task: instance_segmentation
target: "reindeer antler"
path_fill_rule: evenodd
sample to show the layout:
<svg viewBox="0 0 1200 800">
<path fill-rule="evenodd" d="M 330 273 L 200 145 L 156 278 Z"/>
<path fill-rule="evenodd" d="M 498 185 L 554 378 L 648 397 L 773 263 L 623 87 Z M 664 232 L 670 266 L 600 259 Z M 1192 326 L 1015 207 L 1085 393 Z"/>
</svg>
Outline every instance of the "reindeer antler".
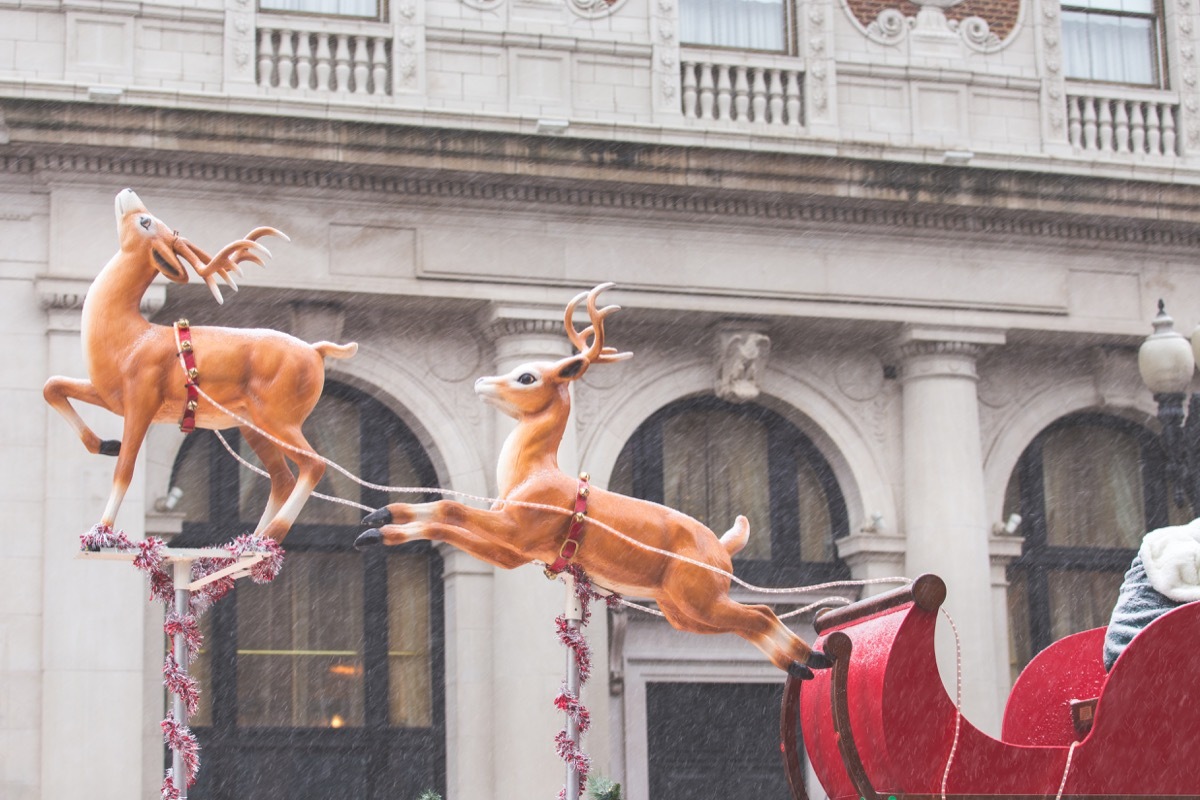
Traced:
<svg viewBox="0 0 1200 800">
<path fill-rule="evenodd" d="M 270 251 L 256 240 L 264 236 L 271 235 L 290 241 L 287 235 L 274 228 L 263 226 L 254 229 L 242 239 L 232 242 L 221 249 L 214 257 L 210 257 L 207 253 L 182 237 L 176 240 L 175 246 L 191 263 L 198 276 L 202 278 L 219 304 L 224 300 L 216 280 L 217 275 L 237 292 L 238 286 L 231 274 L 241 275 L 240 262 L 251 262 L 265 267 L 265 259 L 271 257 Z"/>
<path fill-rule="evenodd" d="M 633 352 L 618 352 L 616 348 L 604 346 L 604 321 L 607 316 L 619 310 L 621 306 L 613 305 L 607 306 L 601 309 L 597 309 L 597 299 L 600 293 L 616 284 L 608 282 L 597 286 L 589 292 L 583 292 L 577 295 L 567 304 L 564 320 L 567 336 L 576 349 L 582 354 L 589 365 L 593 363 L 610 363 L 626 359 L 632 356 Z M 573 316 L 579 302 L 586 298 L 590 325 L 582 330 L 578 330 L 574 327 Z"/>
</svg>

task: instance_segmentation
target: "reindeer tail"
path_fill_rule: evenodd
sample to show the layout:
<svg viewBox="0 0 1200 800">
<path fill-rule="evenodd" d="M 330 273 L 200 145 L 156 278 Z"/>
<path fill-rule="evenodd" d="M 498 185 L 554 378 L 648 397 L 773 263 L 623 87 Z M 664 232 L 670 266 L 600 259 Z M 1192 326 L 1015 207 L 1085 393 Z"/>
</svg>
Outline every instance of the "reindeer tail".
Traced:
<svg viewBox="0 0 1200 800">
<path fill-rule="evenodd" d="M 358 347 L 357 343 L 353 342 L 345 345 L 340 345 L 326 341 L 322 341 L 313 344 L 312 346 L 320 356 L 336 359 L 342 359 L 349 358 L 356 354 Z"/>
<path fill-rule="evenodd" d="M 740 514 L 736 519 L 734 526 L 722 536 L 719 538 L 721 543 L 731 557 L 741 551 L 745 546 L 748 540 L 749 534 L 749 524 L 747 518 Z"/>
</svg>

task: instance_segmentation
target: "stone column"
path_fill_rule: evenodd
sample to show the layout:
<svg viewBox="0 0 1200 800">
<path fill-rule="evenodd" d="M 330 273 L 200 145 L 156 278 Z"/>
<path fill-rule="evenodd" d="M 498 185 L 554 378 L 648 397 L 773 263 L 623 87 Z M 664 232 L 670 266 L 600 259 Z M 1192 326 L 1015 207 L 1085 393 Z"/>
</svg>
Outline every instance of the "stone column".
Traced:
<svg viewBox="0 0 1200 800">
<path fill-rule="evenodd" d="M 495 571 L 492 617 L 493 654 L 494 752 L 494 800 L 526 800 L 537 797 L 555 797 L 565 779 L 564 763 L 554 753 L 553 737 L 563 726 L 563 715 L 551 705 L 565 676 L 566 650 L 556 640 L 554 618 L 563 612 L 565 597 L 563 584 L 547 580 L 535 564 L 516 569 Z M 503 374 L 522 363 L 532 361 L 555 361 L 573 352 L 564 332 L 561 308 L 499 305 L 491 307 L 487 322 L 495 342 L 495 374 Z M 559 451 L 559 465 L 570 474 L 579 468 L 573 414 Z M 496 410 L 496 432 L 492 464 L 516 422 Z M 598 654 L 604 651 L 593 635 L 604 615 L 598 614 L 588 633 Z M 594 729 L 585 739 L 586 750 L 602 741 Z M 597 663 L 593 668 L 596 675 L 605 675 L 606 665 Z M 593 701 L 589 706 L 594 710 L 604 705 Z M 597 689 L 591 684 L 587 687 L 594 695 Z M 596 683 L 603 692 L 602 680 Z"/>
<path fill-rule="evenodd" d="M 115 562 L 84 562 L 77 559 L 78 537 L 98 521 L 109 493 L 115 459 L 88 454 L 70 426 L 55 413 L 47 413 L 45 431 L 45 473 L 43 551 L 41 576 L 43 612 L 41 632 L 42 678 L 41 799 L 50 800 L 84 797 L 107 800 L 144 796 L 148 769 L 161 774 L 161 757 L 147 765 L 141 747 L 146 719 L 145 619 L 150 610 L 144 577 L 129 565 Z M 86 281 L 44 280 L 38 283 L 39 300 L 47 312 L 47 373 L 86 377 L 78 331 Z M 142 458 L 120 509 L 117 524 L 134 540 L 144 537 L 145 499 Z M 121 419 L 82 403 L 75 406 L 101 438 L 120 438 Z M 87 769 L 68 769 L 66 752 L 99 754 L 112 752 L 115 745 L 123 755 L 119 758 L 91 757 Z M 152 286 L 143 301 L 143 311 L 162 307 L 166 289 Z"/>
<path fill-rule="evenodd" d="M 930 571 L 944 578 L 949 589 L 946 607 L 957 624 L 962 646 L 964 714 L 978 727 L 998 733 L 1001 711 L 996 699 L 1001 657 L 996 651 L 993 599 L 978 406 L 976 360 L 983 346 L 1004 344 L 1004 334 L 991 331 L 913 327 L 905 329 L 901 342 L 903 361 L 904 530 L 907 539 L 906 572 L 911 577 Z M 944 633 L 939 636 L 939 663 L 953 697 L 955 674 L 953 640 Z"/>
</svg>

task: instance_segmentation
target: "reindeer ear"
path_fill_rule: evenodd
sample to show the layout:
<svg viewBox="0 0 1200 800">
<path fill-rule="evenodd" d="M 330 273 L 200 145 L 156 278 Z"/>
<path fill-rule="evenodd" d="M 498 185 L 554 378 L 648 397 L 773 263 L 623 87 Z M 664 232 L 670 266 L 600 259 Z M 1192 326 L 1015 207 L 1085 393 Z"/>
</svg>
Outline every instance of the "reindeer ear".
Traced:
<svg viewBox="0 0 1200 800">
<path fill-rule="evenodd" d="M 580 356 L 571 358 L 564 366 L 558 370 L 557 377 L 564 380 L 569 380 L 579 376 L 587 365 L 586 359 Z"/>
</svg>

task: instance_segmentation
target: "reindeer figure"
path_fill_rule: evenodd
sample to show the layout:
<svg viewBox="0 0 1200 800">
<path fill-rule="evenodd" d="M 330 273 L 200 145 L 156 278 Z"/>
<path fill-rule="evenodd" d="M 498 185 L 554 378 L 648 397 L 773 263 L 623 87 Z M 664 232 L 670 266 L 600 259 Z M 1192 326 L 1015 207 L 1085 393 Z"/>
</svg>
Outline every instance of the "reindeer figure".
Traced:
<svg viewBox="0 0 1200 800">
<path fill-rule="evenodd" d="M 244 261 L 263 265 L 270 252 L 256 240 L 266 235 L 288 238 L 274 228 L 260 227 L 211 256 L 176 233 L 149 212 L 131 188 L 116 195 L 115 206 L 120 248 L 94 281 L 85 297 L 82 313 L 82 345 L 90 381 L 54 376 L 44 386 L 45 400 L 71 424 L 89 452 L 117 456 L 112 489 L 99 526 L 111 529 L 129 484 L 140 447 L 150 423 L 179 421 L 182 413 L 198 427 L 217 429 L 233 427 L 236 421 L 188 393 L 189 379 L 180 364 L 181 349 L 195 359 L 193 379 L 211 398 L 275 438 L 309 454 L 313 451 L 300 429 L 320 397 L 324 381 L 323 357 L 348 358 L 356 352 L 357 344 L 308 343 L 273 330 L 243 330 L 215 327 L 190 327 L 182 320 L 175 329 L 149 323 L 139 311 L 140 299 L 159 272 L 175 283 L 188 283 L 187 264 L 204 280 L 219 303 L 223 301 L 215 279 L 219 276 L 236 290 L 234 279 Z M 325 469 L 319 459 L 286 449 L 249 427 L 239 428 L 270 474 L 272 492 L 255 532 L 281 542 Z M 70 400 L 93 404 L 123 417 L 122 440 L 101 440 L 78 415 Z M 298 464 L 299 480 L 292 473 L 285 458 Z"/>
<path fill-rule="evenodd" d="M 766 605 L 742 605 L 729 598 L 730 578 L 692 564 L 639 548 L 587 523 L 586 519 L 601 522 L 647 545 L 732 572 L 732 558 L 748 540 L 749 523 L 742 515 L 721 539 L 694 518 L 661 505 L 589 487 L 558 469 L 557 454 L 570 412 L 569 384 L 579 379 L 592 364 L 608 364 L 632 356 L 604 345 L 604 320 L 620 307 L 596 308 L 598 294 L 613 284 L 604 284 L 574 298 L 565 309 L 566 333 L 580 354 L 557 361 L 522 364 L 506 375 L 480 378 L 474 386 L 479 397 L 519 422 L 502 447 L 497 474 L 499 501 L 486 511 L 447 501 L 418 504 L 394 503 L 369 514 L 362 523 L 377 527 L 360 534 L 355 546 L 396 545 L 423 539 L 447 542 L 490 564 L 510 569 L 535 561 L 563 569 L 562 553 L 575 549 L 573 558 L 596 584 L 623 594 L 653 598 L 675 629 L 700 633 L 735 633 L 760 648 L 777 667 L 807 678 L 810 667 L 824 668 L 833 663 L 791 632 Z M 568 534 L 566 516 L 505 501 L 520 501 L 572 509 L 587 504 L 583 527 L 593 527 L 582 543 L 563 551 Z M 581 331 L 574 327 L 573 312 L 585 296 L 591 325 Z"/>
</svg>

